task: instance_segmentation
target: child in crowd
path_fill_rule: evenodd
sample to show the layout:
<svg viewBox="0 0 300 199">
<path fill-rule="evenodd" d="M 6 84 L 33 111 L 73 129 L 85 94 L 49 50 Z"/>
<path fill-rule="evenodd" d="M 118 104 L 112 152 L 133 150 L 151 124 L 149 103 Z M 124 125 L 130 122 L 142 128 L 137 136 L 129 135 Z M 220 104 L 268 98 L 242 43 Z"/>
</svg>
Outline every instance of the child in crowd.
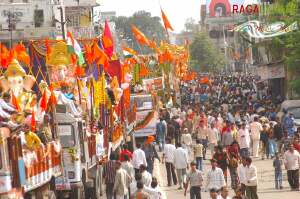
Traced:
<svg viewBox="0 0 300 199">
<path fill-rule="evenodd" d="M 273 161 L 273 166 L 275 170 L 275 188 L 278 189 L 283 189 L 282 182 L 282 168 L 283 162 L 281 158 L 280 160 L 280 156 L 278 152 L 276 152 L 275 155 L 275 159 Z"/>
<path fill-rule="evenodd" d="M 201 144 L 201 140 L 199 139 L 196 140 L 196 145 L 194 145 L 194 156 L 196 160 L 197 165 L 197 169 L 203 171 L 203 145 Z"/>
</svg>

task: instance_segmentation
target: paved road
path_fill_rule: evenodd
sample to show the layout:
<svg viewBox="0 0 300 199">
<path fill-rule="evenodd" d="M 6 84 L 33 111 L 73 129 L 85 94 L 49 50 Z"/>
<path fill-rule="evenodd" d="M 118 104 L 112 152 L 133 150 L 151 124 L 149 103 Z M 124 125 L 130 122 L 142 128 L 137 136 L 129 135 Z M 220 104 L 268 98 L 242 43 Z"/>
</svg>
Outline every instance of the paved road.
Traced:
<svg viewBox="0 0 300 199">
<path fill-rule="evenodd" d="M 272 166 L 272 160 L 265 160 L 263 161 L 259 159 L 254 159 L 254 165 L 256 165 L 258 170 L 258 179 L 259 185 L 258 190 L 259 198 L 262 199 L 300 199 L 300 192 L 291 192 L 289 188 L 286 176 L 286 171 L 283 171 L 284 177 L 284 184 L 283 182 L 284 190 L 276 190 L 274 187 L 274 172 Z M 163 191 L 164 198 L 173 199 L 179 199 L 190 198 L 189 193 L 185 198 L 183 194 L 183 190 L 177 190 L 178 186 L 167 187 L 167 180 L 165 166 L 157 161 L 156 161 L 153 175 L 157 177 L 160 184 L 160 186 Z M 202 192 L 202 199 L 208 199 L 210 195 L 206 192 Z M 204 171 L 209 168 L 209 161 L 206 159 L 205 164 Z M 233 196 L 233 191 L 231 190 L 230 196 Z M 230 186 L 230 179 L 228 182 Z"/>
</svg>

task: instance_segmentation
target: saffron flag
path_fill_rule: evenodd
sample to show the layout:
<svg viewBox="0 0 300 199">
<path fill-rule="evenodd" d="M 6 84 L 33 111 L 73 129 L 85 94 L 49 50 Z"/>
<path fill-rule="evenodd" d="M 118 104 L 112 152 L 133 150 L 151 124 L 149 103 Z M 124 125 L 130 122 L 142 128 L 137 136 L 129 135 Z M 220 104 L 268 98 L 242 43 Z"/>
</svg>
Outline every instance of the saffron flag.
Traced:
<svg viewBox="0 0 300 199">
<path fill-rule="evenodd" d="M 76 39 L 73 38 L 72 33 L 68 31 L 67 36 L 67 42 L 68 50 L 70 53 L 74 53 L 76 54 L 78 58 L 77 59 L 77 64 L 80 65 L 84 64 L 85 62 L 82 50 L 79 44 Z M 73 57 L 73 61 L 75 60 Z"/>
<path fill-rule="evenodd" d="M 145 63 L 143 63 L 140 65 L 139 76 L 141 77 L 145 77 L 149 74 L 149 70 L 148 69 L 145 65 Z"/>
<path fill-rule="evenodd" d="M 161 8 L 161 10 L 162 17 L 164 24 L 164 25 L 166 32 L 168 29 L 172 31 L 174 30 L 169 21 L 167 17 L 163 11 Z"/>
<path fill-rule="evenodd" d="M 102 38 L 103 47 L 106 54 L 111 58 L 113 55 L 114 50 L 112 34 L 111 33 L 109 25 L 106 19 L 105 23 L 104 32 Z"/>
<path fill-rule="evenodd" d="M 27 65 L 28 67 L 30 64 L 30 58 L 27 52 L 25 47 L 22 42 L 18 44 L 14 47 L 15 54 L 14 54 L 16 59 L 20 62 L 21 62 Z"/>
<path fill-rule="evenodd" d="M 150 43 L 148 39 L 136 26 L 132 25 L 132 32 L 134 36 L 138 42 L 139 43 L 142 45 L 148 45 L 149 47 Z"/>
</svg>

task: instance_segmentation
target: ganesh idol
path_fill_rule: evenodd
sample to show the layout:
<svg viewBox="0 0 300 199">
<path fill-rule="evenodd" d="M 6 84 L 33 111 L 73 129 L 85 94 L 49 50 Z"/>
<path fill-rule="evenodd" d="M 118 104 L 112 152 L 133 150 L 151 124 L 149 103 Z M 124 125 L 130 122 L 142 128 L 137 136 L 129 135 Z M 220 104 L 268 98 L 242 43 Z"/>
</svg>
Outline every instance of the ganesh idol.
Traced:
<svg viewBox="0 0 300 199">
<path fill-rule="evenodd" d="M 9 94 L 12 101 L 12 96 L 14 95 L 21 110 L 24 115 L 29 114 L 35 109 L 35 106 L 36 96 L 32 90 L 31 90 L 35 82 L 35 78 L 31 75 L 27 75 L 25 70 L 22 67 L 17 60 L 14 59 L 9 65 L 3 76 L 0 77 L 0 82 L 2 90 L 2 95 L 7 94 Z"/>
</svg>

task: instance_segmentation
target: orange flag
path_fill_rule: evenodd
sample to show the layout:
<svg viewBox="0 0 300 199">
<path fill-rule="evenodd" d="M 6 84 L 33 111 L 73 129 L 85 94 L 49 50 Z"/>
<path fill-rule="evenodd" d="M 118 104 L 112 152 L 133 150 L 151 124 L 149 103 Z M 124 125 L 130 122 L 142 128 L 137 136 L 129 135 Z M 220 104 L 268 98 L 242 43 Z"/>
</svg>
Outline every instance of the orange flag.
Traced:
<svg viewBox="0 0 300 199">
<path fill-rule="evenodd" d="M 136 26 L 132 25 L 132 32 L 137 41 L 142 45 L 148 45 L 149 47 L 150 43 L 148 39 Z"/>
<path fill-rule="evenodd" d="M 149 70 L 148 69 L 143 62 L 140 66 L 140 68 L 139 73 L 140 77 L 145 77 L 149 74 Z"/>
<path fill-rule="evenodd" d="M 11 52 L 12 54 L 11 53 L 11 58 L 16 58 L 18 61 L 23 63 L 27 65 L 28 67 L 30 64 L 30 58 L 26 51 L 26 49 L 22 42 L 18 44 L 17 44 Z"/>
<path fill-rule="evenodd" d="M 161 8 L 161 11 L 162 17 L 164 24 L 166 32 L 168 29 L 172 31 L 174 30 L 171 25 L 167 17 L 163 11 Z"/>
<path fill-rule="evenodd" d="M 12 97 L 11 101 L 12 99 L 12 104 L 18 112 L 21 111 L 21 108 L 18 102 L 16 97 L 12 91 Z"/>
<path fill-rule="evenodd" d="M 46 111 L 47 107 L 47 103 L 46 90 L 44 90 L 43 94 L 41 99 L 40 106 L 43 111 Z"/>
<path fill-rule="evenodd" d="M 99 48 L 98 44 L 95 42 L 93 46 L 93 52 L 94 60 L 98 61 L 97 62 L 97 64 L 99 64 L 103 65 L 104 69 L 107 69 L 109 65 L 109 59 L 107 55 L 103 50 Z"/>
</svg>

